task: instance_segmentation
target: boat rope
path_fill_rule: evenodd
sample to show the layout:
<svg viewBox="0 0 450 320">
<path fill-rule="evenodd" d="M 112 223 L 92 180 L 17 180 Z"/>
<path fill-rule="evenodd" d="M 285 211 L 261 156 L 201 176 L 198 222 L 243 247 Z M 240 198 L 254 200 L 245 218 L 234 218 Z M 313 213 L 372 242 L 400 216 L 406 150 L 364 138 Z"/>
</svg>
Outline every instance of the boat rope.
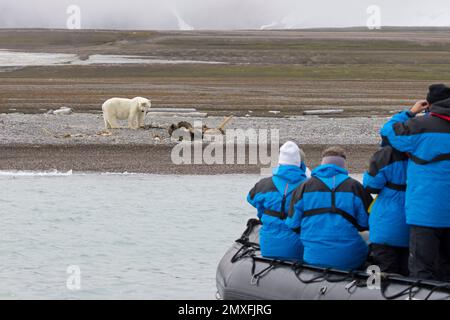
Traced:
<svg viewBox="0 0 450 320">
<path fill-rule="evenodd" d="M 340 282 L 351 280 L 353 284 L 352 287 L 355 286 L 359 287 L 364 286 L 365 286 L 365 282 L 364 285 L 360 285 L 360 283 L 356 280 L 361 280 L 356 278 L 357 273 L 356 275 L 355 271 L 350 271 L 348 274 L 341 277 L 331 277 L 332 274 L 328 274 L 326 278 L 327 281 L 331 283 L 335 283 Z"/>
<path fill-rule="evenodd" d="M 239 260 L 245 257 L 251 257 L 255 255 L 255 249 L 252 247 L 248 247 L 243 245 L 233 256 L 231 259 L 231 263 L 234 263 Z"/>
<path fill-rule="evenodd" d="M 437 285 L 430 290 L 430 291 L 424 299 L 425 300 L 429 300 L 433 294 L 437 291 L 441 289 L 445 290 L 449 290 L 450 288 L 450 284 L 446 283 L 445 284 Z"/>
<path fill-rule="evenodd" d="M 383 297 L 384 298 L 388 300 L 392 300 L 400 298 L 400 297 L 408 295 L 409 300 L 412 300 L 417 293 L 423 288 L 419 287 L 422 281 L 418 280 L 412 283 L 411 285 L 400 291 L 391 295 L 387 295 L 386 293 L 387 289 L 391 283 L 390 284 L 389 277 L 390 276 L 385 275 L 384 277 L 386 281 L 381 281 L 381 293 Z"/>
<path fill-rule="evenodd" d="M 303 265 L 299 263 L 294 263 L 296 264 L 291 265 L 295 275 L 299 281 L 305 284 L 310 284 L 310 283 L 326 281 L 330 283 L 335 283 L 347 281 L 352 281 L 344 288 L 350 293 L 359 287 L 363 287 L 367 286 L 366 281 L 357 277 L 357 272 L 352 271 L 340 277 L 332 273 L 330 268 L 326 268 L 322 269 L 320 274 L 309 279 L 303 279 L 300 275 L 304 269 Z"/>
<path fill-rule="evenodd" d="M 257 219 L 249 219 L 247 223 L 247 227 L 239 239 L 238 238 L 235 242 L 243 245 L 239 249 L 233 256 L 230 261 L 233 263 L 245 257 L 255 257 L 256 251 L 260 251 L 260 247 L 259 243 L 249 241 L 249 237 L 253 230 L 255 226 L 260 225 L 261 221 Z"/>
<path fill-rule="evenodd" d="M 255 259 L 253 259 L 252 273 L 251 284 L 257 286 L 259 282 L 259 280 L 269 273 L 270 271 L 274 269 L 279 265 L 281 264 L 281 261 L 275 260 L 272 261 L 269 265 L 269 266 L 263 269 L 257 273 L 253 273 L 255 272 Z"/>
<path fill-rule="evenodd" d="M 298 263 L 295 263 L 292 267 L 293 270 L 295 275 L 299 281 L 305 284 L 308 284 L 317 282 L 321 282 L 325 280 L 326 274 L 326 270 L 322 271 L 324 272 L 320 274 L 309 279 L 302 279 L 300 275 L 304 269 L 302 265 Z"/>
<path fill-rule="evenodd" d="M 257 225 L 261 225 L 263 223 L 258 219 L 249 219 L 247 223 L 247 225 L 246 229 L 238 240 L 236 240 L 236 242 L 244 244 L 249 242 L 249 237 L 253 231 L 253 230 Z M 255 244 L 259 246 L 259 244 L 255 243 Z"/>
</svg>

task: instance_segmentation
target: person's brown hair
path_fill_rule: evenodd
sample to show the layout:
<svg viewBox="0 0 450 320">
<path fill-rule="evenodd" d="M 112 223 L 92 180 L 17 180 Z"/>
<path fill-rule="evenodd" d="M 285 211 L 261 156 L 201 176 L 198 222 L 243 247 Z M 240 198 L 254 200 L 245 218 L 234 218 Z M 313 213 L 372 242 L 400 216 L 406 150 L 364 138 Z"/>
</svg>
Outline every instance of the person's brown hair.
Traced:
<svg viewBox="0 0 450 320">
<path fill-rule="evenodd" d="M 337 146 L 333 146 L 326 149 L 322 152 L 322 158 L 330 156 L 337 156 L 346 159 L 346 157 L 345 150 L 342 148 Z"/>
</svg>

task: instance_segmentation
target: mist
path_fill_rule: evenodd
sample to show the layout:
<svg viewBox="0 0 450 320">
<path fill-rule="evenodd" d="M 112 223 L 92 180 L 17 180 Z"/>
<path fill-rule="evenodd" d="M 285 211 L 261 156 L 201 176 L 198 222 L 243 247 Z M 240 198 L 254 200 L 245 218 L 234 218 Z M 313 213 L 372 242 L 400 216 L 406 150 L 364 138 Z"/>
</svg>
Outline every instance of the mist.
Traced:
<svg viewBox="0 0 450 320">
<path fill-rule="evenodd" d="M 0 0 L 0 28 L 66 28 L 68 16 L 67 9 L 71 4 L 80 7 L 81 29 L 131 29 L 154 30 L 195 30 L 273 29 L 365 26 L 368 18 L 367 8 L 371 5 L 377 5 L 380 9 L 381 26 L 450 26 L 450 2 L 446 0 L 429 0 L 425 1 L 411 0 L 380 0 L 376 1 L 370 0 L 258 0 L 129 0 L 121 2 L 114 2 L 106 0 Z"/>
</svg>

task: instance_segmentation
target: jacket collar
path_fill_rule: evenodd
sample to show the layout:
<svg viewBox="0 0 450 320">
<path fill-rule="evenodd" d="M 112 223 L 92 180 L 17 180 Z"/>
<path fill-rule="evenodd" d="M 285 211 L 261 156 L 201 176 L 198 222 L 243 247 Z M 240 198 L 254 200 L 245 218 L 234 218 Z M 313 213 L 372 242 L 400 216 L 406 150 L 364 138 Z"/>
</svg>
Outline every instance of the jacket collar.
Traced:
<svg viewBox="0 0 450 320">
<path fill-rule="evenodd" d="M 279 165 L 279 166 L 273 169 L 273 176 L 276 177 L 280 178 L 285 181 L 289 183 L 296 183 L 302 181 L 306 179 L 305 169 L 301 167 L 296 166 L 292 165 Z"/>
<path fill-rule="evenodd" d="M 450 116 L 447 116 L 439 114 L 433 112 L 429 113 L 432 115 L 430 116 L 434 116 L 442 119 L 448 121 L 450 121 Z"/>
<path fill-rule="evenodd" d="M 446 117 L 450 117 L 450 98 L 445 100 L 439 101 L 435 103 L 430 107 L 430 111 L 435 114 L 441 115 Z"/>
<path fill-rule="evenodd" d="M 343 182 L 349 178 L 348 171 L 344 168 L 337 166 L 333 164 L 327 164 L 325 165 L 321 165 L 315 168 L 312 172 L 312 176 L 318 178 L 323 182 L 331 189 L 335 189 Z"/>
<path fill-rule="evenodd" d="M 333 164 L 324 164 L 326 165 L 321 165 L 317 167 L 312 171 L 312 175 L 314 176 L 323 177 L 331 177 L 339 174 L 343 174 L 348 175 L 348 171 L 346 169 Z"/>
</svg>

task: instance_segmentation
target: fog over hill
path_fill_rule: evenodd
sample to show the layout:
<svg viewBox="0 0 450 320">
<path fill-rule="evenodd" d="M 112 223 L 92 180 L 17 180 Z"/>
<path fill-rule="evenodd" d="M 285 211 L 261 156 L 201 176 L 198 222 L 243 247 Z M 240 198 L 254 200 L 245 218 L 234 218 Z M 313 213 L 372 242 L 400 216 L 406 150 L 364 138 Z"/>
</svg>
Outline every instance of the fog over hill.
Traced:
<svg viewBox="0 0 450 320">
<path fill-rule="evenodd" d="M 305 0 L 145 0 L 131 0 L 120 2 L 104 0 L 33 0 L 0 0 L 0 28 L 65 28 L 68 16 L 67 9 L 70 5 L 77 5 L 81 11 L 81 28 L 88 29 L 168 29 L 181 30 L 204 29 L 278 29 L 365 26 L 370 13 L 366 10 L 372 5 L 377 5 L 380 9 L 381 24 L 385 26 L 450 26 L 450 2 L 446 0 L 430 0 L 426 1 L 412 0 L 319 0 L 315 1 Z"/>
</svg>

